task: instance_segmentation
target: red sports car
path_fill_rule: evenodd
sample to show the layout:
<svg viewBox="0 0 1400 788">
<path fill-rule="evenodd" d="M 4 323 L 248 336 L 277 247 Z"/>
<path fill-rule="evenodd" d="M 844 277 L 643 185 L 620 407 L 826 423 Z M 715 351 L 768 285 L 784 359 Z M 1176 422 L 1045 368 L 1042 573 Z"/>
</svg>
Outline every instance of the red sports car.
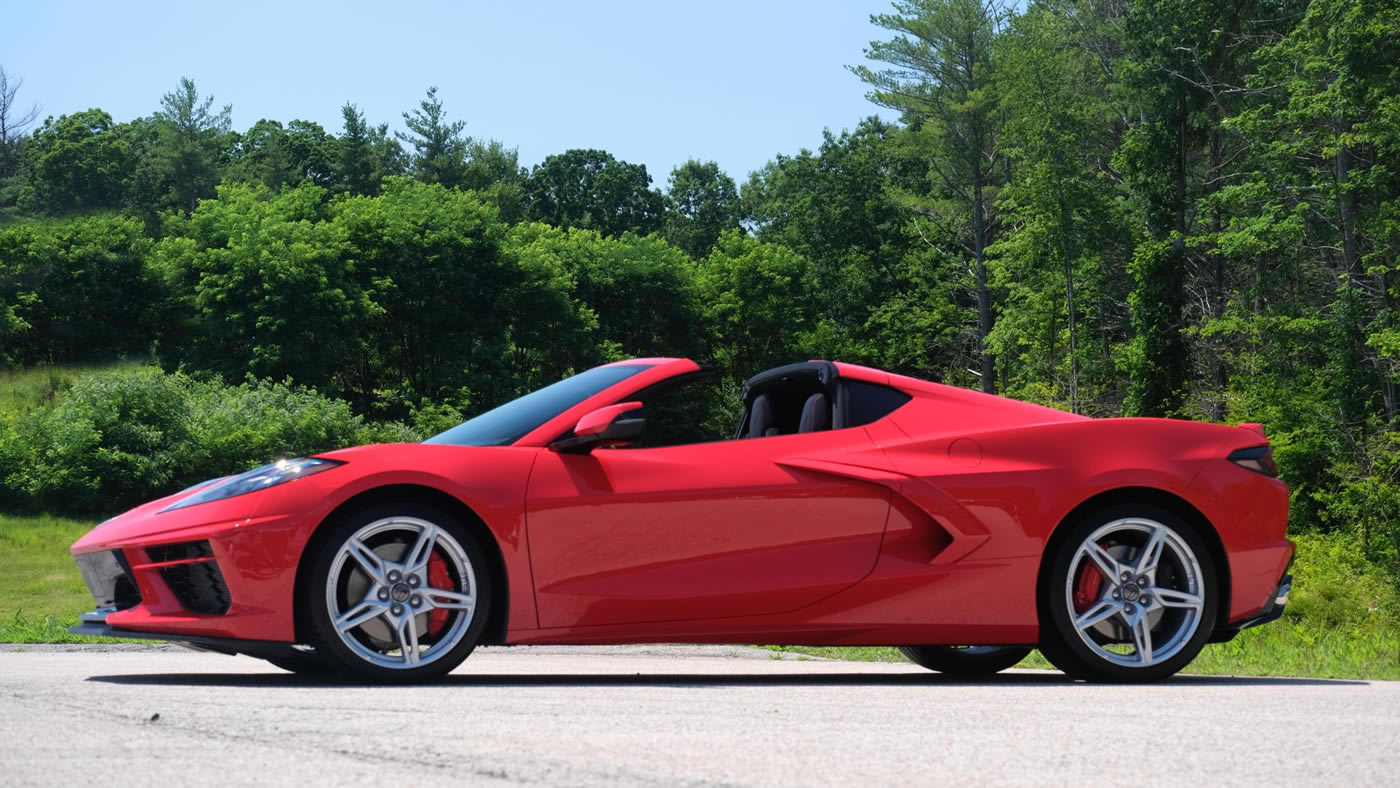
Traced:
<svg viewBox="0 0 1400 788">
<path fill-rule="evenodd" d="M 1155 419 L 1096 419 L 848 364 L 814 361 L 775 368 L 726 391 L 709 369 L 685 359 L 645 358 L 597 367 L 516 399 L 421 443 L 363 446 L 275 463 L 148 503 L 98 526 L 71 548 L 99 607 L 73 633 L 159 639 L 262 658 L 292 671 L 337 673 L 374 681 L 422 681 L 449 673 L 479 644 L 568 644 L 665 642 L 899 646 L 912 661 L 943 672 L 990 673 L 1015 664 L 1034 646 L 1071 676 L 1114 681 L 1152 681 L 1177 673 L 1208 643 L 1279 617 L 1288 596 L 1293 545 L 1285 537 L 1289 490 L 1277 477 L 1263 428 Z"/>
</svg>

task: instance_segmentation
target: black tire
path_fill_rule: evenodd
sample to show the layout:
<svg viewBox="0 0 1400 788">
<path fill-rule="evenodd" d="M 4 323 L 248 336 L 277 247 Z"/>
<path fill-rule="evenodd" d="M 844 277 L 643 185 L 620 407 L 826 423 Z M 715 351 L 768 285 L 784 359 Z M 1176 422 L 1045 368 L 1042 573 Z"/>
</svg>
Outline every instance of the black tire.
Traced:
<svg viewBox="0 0 1400 788">
<path fill-rule="evenodd" d="M 916 646 L 901 646 L 897 649 L 911 661 L 928 669 L 951 675 L 990 675 L 1011 668 L 1023 660 L 1033 650 L 1029 647 L 1011 646 L 990 647 L 986 646 L 967 647 L 931 645 Z"/>
<path fill-rule="evenodd" d="M 1196 657 L 1207 642 L 1216 623 L 1222 595 L 1217 570 L 1206 543 L 1191 525 L 1170 511 L 1146 503 L 1109 506 L 1066 526 L 1070 529 L 1057 542 L 1054 554 L 1046 556 L 1040 591 L 1041 652 L 1055 666 L 1072 677 L 1099 682 L 1138 683 L 1158 681 L 1176 674 Z M 1090 569 L 1089 542 L 1096 533 L 1104 534 L 1094 541 L 1122 571 L 1136 566 L 1158 526 L 1164 529 L 1160 565 L 1146 585 L 1137 582 L 1142 576 L 1110 581 L 1097 563 Z M 1085 573 L 1098 573 L 1100 591 L 1089 592 L 1090 583 L 1071 585 L 1070 571 L 1083 583 Z M 1140 545 L 1131 544 L 1139 528 L 1143 529 Z M 1087 624 L 1082 631 L 1074 624 L 1077 615 Z M 1148 649 L 1137 646 L 1137 639 L 1144 634 Z M 1092 625 L 1087 622 L 1105 613 L 1107 617 Z M 1164 606 L 1163 598 L 1173 599 L 1172 606 Z"/>
<path fill-rule="evenodd" d="M 303 676 L 333 678 L 337 673 L 334 667 L 326 660 L 316 655 L 290 651 L 286 655 L 275 657 L 264 657 L 265 661 L 280 669 Z"/>
<path fill-rule="evenodd" d="M 447 513 L 425 504 L 407 502 L 375 505 L 322 527 L 328 530 L 318 534 L 306 567 L 307 580 L 298 591 L 299 620 L 305 622 L 308 639 L 333 672 L 352 678 L 375 683 L 415 683 L 438 680 L 463 662 L 476 646 L 487 623 L 495 584 L 487 554 L 471 529 Z M 349 540 L 358 533 L 381 527 L 385 532 L 368 538 L 387 540 L 371 547 L 376 554 L 400 552 L 397 558 L 378 557 L 406 570 L 408 554 L 416 548 L 408 542 L 410 523 L 436 526 L 434 546 L 427 552 L 441 551 L 466 564 L 455 569 L 456 594 L 475 598 L 471 609 L 448 612 L 449 624 L 440 638 L 431 632 L 417 633 L 431 613 L 431 587 L 425 571 L 415 576 L 402 572 L 401 582 L 376 584 L 363 564 L 350 556 Z M 333 623 L 332 598 L 347 608 L 346 616 L 358 606 L 378 605 L 384 611 L 348 628 L 343 638 Z M 396 648 L 389 640 L 397 626 L 413 630 L 414 653 L 423 655 L 421 664 L 408 665 L 407 648 Z M 356 603 L 360 592 L 350 592 L 348 584 L 358 579 L 365 590 L 364 600 Z M 367 630 L 377 626 L 390 633 L 377 638 Z M 396 541 L 396 526 L 403 523 L 405 539 Z M 417 613 L 409 608 L 410 600 L 414 606 L 425 604 Z M 401 613 L 391 620 L 389 606 Z M 406 587 L 409 580 L 420 582 L 410 590 Z M 400 599 L 400 591 L 413 596 Z M 376 596 L 376 587 L 385 593 Z M 337 572 L 332 585 L 331 572 Z"/>
</svg>

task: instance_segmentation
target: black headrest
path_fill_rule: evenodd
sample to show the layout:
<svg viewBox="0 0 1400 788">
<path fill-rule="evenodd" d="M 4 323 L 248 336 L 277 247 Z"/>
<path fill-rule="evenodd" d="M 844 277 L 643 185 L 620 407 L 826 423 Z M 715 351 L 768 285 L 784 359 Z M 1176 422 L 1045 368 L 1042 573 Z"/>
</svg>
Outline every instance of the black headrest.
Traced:
<svg viewBox="0 0 1400 788">
<path fill-rule="evenodd" d="M 804 404 L 799 425 L 799 432 L 804 433 L 827 430 L 831 429 L 831 409 L 825 394 L 815 393 L 808 397 Z"/>
<path fill-rule="evenodd" d="M 775 416 L 770 397 L 765 394 L 759 396 L 753 401 L 750 411 L 748 437 L 752 438 L 765 437 L 769 434 L 769 430 L 774 426 Z"/>
</svg>

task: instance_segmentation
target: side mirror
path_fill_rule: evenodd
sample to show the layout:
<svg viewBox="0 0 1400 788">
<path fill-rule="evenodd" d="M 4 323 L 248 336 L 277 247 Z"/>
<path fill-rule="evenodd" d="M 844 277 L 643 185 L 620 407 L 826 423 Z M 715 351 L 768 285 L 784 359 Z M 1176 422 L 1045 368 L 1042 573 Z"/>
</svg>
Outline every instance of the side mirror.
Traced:
<svg viewBox="0 0 1400 788">
<path fill-rule="evenodd" d="M 588 453 L 600 446 L 610 446 L 628 442 L 641 436 L 646 425 L 642 402 L 624 402 L 586 413 L 576 424 L 572 436 L 555 441 L 549 447 L 552 451 L 568 453 Z"/>
</svg>

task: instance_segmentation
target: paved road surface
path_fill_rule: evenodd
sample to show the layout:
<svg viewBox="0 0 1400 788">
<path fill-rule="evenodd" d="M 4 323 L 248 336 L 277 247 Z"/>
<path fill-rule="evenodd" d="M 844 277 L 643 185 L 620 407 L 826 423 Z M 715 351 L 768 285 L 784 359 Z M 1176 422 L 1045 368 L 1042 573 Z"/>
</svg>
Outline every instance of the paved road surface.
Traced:
<svg viewBox="0 0 1400 788">
<path fill-rule="evenodd" d="M 484 649 L 439 686 L 388 688 L 308 684 L 256 660 L 162 648 L 12 650 L 0 651 L 0 785 L 166 785 L 293 784 L 392 786 L 484 784 L 657 785 L 1111 784 L 1132 786 L 1220 784 L 1324 785 L 1400 785 L 1400 683 L 1187 677 L 1150 687 L 1086 686 L 1049 672 L 1016 672 L 978 683 L 955 683 L 913 666 L 773 658 L 754 649 L 671 647 Z"/>
</svg>

